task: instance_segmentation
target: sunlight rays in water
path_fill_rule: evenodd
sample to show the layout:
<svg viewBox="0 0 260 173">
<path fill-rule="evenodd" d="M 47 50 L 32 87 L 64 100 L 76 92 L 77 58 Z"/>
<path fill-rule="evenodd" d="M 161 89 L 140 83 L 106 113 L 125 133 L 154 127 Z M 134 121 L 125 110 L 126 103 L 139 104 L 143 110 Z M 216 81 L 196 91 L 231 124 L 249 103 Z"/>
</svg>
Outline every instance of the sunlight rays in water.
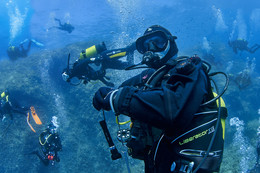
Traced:
<svg viewBox="0 0 260 173">
<path fill-rule="evenodd" d="M 28 13 L 28 9 L 26 6 L 23 13 L 18 7 L 19 6 L 12 1 L 10 0 L 6 3 L 6 8 L 8 9 L 8 13 L 10 25 L 10 39 L 9 44 L 12 44 L 13 41 L 16 37 L 21 31 Z"/>
</svg>

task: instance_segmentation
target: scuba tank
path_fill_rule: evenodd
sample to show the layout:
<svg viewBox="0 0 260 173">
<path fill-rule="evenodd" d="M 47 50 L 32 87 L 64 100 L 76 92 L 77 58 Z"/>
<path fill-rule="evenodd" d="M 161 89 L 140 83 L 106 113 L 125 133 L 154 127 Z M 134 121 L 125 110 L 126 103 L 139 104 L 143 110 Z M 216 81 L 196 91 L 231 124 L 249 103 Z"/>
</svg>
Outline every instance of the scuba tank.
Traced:
<svg viewBox="0 0 260 173">
<path fill-rule="evenodd" d="M 90 58 L 96 56 L 98 54 L 99 54 L 104 51 L 107 50 L 106 46 L 104 42 L 103 42 L 100 44 L 94 45 L 84 50 L 80 53 L 80 55 L 79 59 L 82 60 L 86 58 Z"/>
</svg>

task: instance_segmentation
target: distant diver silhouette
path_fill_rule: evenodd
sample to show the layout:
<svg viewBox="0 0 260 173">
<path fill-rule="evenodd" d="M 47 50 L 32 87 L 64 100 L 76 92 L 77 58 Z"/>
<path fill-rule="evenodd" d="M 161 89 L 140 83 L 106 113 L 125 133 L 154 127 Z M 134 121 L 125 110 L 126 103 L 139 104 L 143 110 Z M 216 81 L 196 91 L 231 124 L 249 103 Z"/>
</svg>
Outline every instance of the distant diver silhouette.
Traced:
<svg viewBox="0 0 260 173">
<path fill-rule="evenodd" d="M 56 28 L 61 29 L 59 30 L 68 31 L 66 32 L 70 33 L 76 28 L 73 26 L 68 22 L 67 22 L 63 24 L 61 23 L 60 19 L 55 18 L 55 19 L 53 20 L 58 21 L 59 25 L 60 26 L 54 26 L 49 28 L 49 29 Z"/>
<path fill-rule="evenodd" d="M 38 46 L 41 47 L 42 47 L 45 45 L 41 43 L 36 41 L 37 40 L 31 39 L 25 39 L 24 41 L 20 42 L 19 46 L 16 46 L 10 45 L 7 50 L 8 58 L 9 56 L 10 60 L 17 60 L 19 58 L 23 58 L 27 57 L 31 47 L 31 43 L 33 43 Z M 24 48 L 24 44 L 27 43 L 28 41 L 27 49 Z"/>
<path fill-rule="evenodd" d="M 247 41 L 244 39 L 239 39 L 231 41 L 229 39 L 228 43 L 229 45 L 233 50 L 236 55 L 238 52 L 239 51 L 246 51 L 250 53 L 256 53 L 254 52 L 260 48 L 260 45 L 259 44 L 255 44 L 251 47 L 248 47 L 248 41 Z"/>
</svg>

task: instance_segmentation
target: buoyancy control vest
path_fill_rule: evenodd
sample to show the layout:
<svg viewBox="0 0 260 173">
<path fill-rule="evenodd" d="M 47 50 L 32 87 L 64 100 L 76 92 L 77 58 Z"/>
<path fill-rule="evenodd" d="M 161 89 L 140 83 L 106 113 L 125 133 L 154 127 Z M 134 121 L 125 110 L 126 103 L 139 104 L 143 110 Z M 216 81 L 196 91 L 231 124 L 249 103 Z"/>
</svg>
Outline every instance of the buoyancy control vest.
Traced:
<svg viewBox="0 0 260 173">
<path fill-rule="evenodd" d="M 191 122 L 186 129 L 182 130 L 181 133 L 174 133 L 174 135 L 165 133 L 162 135 L 156 147 L 158 149 L 154 154 L 154 162 L 156 165 L 157 159 L 161 160 L 159 159 L 161 158 L 156 156 L 160 146 L 160 142 L 164 142 L 170 148 L 172 160 L 171 171 L 174 172 L 184 171 L 188 172 L 194 170 L 198 171 L 198 170 L 206 172 L 214 172 L 219 171 L 220 166 L 222 159 L 223 154 L 225 125 L 225 120 L 227 116 L 227 110 L 224 101 L 220 96 L 220 102 L 219 99 L 213 102 L 209 102 L 209 104 L 204 104 L 202 103 L 198 111 L 195 113 Z M 208 89 L 206 101 L 213 100 L 218 95 L 215 93 L 213 93 L 207 69 L 206 69 L 204 65 L 204 71 L 208 79 Z M 220 118 L 220 123 L 218 123 L 218 118 Z M 220 108 L 219 105 L 219 101 L 220 103 Z"/>
<path fill-rule="evenodd" d="M 181 134 L 174 136 L 168 136 L 164 133 L 164 138 L 165 142 L 169 145 L 172 150 L 173 154 L 173 164 L 176 164 L 176 170 L 180 169 L 181 165 L 177 165 L 183 161 L 194 162 L 194 168 L 196 168 L 202 161 L 207 152 L 210 142 L 216 129 L 217 129 L 216 135 L 212 146 L 209 153 L 204 162 L 199 169 L 204 171 L 211 172 L 219 171 L 220 165 L 222 160 L 224 143 L 225 121 L 227 114 L 227 109 L 221 104 L 220 112 L 221 122 L 218 128 L 216 128 L 216 124 L 218 119 L 218 110 L 215 108 L 202 108 L 195 114 L 193 119 L 189 126 Z M 160 146 L 159 142 L 157 145 Z"/>
<path fill-rule="evenodd" d="M 143 123 L 137 120 L 132 120 L 130 132 L 131 136 L 130 140 L 128 140 L 126 145 L 128 148 L 128 154 L 133 158 L 141 160 L 145 160 L 148 154 L 148 153 L 156 140 L 159 138 L 162 132 L 162 130 L 151 126 L 145 123 Z"/>
<path fill-rule="evenodd" d="M 182 166 L 180 163 L 193 163 L 192 167 L 195 168 L 200 164 L 199 169 L 209 172 L 218 171 L 222 160 L 224 140 L 225 122 L 227 115 L 227 111 L 224 102 L 221 98 L 221 106 L 219 110 L 220 111 L 221 123 L 219 123 L 218 128 L 216 126 L 218 119 L 218 102 L 212 102 L 200 107 L 189 126 L 176 135 L 170 135 L 163 133 L 162 135 L 162 130 L 150 130 L 155 128 L 135 120 L 133 120 L 133 125 L 131 129 L 131 135 L 135 137 L 131 139 L 127 145 L 130 149 L 130 156 L 143 160 L 143 156 L 148 153 L 151 148 L 157 148 L 154 152 L 154 163 L 161 159 L 157 155 L 157 151 L 160 150 L 160 142 L 166 142 L 167 145 L 171 152 L 172 171 L 178 172 Z M 158 82 L 162 82 L 162 79 L 168 71 L 179 63 L 178 61 L 172 61 L 169 68 L 163 71 L 159 69 L 157 74 L 152 75 L 146 85 L 146 86 L 151 87 L 158 85 Z M 207 69 L 206 67 L 203 68 L 208 79 L 208 90 L 207 101 L 215 98 L 212 91 Z M 212 138 L 217 128 L 216 136 L 208 154 L 207 152 Z M 156 146 L 152 146 L 152 141 L 159 141 Z M 181 59 L 193 59 L 186 57 L 181 57 Z M 143 147 L 145 153 L 141 152 Z M 207 154 L 206 158 L 204 160 L 205 154 Z M 142 148 L 138 148 L 138 147 L 142 146 Z"/>
</svg>

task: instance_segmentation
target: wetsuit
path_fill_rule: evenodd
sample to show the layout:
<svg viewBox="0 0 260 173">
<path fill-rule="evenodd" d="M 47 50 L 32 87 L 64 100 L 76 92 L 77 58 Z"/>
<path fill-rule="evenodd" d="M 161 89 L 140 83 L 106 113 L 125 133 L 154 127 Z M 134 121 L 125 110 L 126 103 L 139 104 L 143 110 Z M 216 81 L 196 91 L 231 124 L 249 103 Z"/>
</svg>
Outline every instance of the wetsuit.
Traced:
<svg viewBox="0 0 260 173">
<path fill-rule="evenodd" d="M 29 41 L 27 49 L 24 48 L 23 44 L 19 44 L 21 45 L 19 47 L 15 46 L 10 46 L 7 51 L 8 57 L 12 60 L 16 60 L 18 58 L 24 58 L 28 56 L 28 52 L 30 51 L 31 45 L 31 41 Z"/>
<path fill-rule="evenodd" d="M 28 107 L 20 106 L 18 102 L 13 98 L 8 95 L 5 94 L 3 97 L 1 95 L 1 105 L 0 112 L 1 116 L 8 115 L 10 115 L 12 121 L 13 119 L 13 113 L 15 113 L 22 114 L 26 116 L 28 111 L 31 109 Z M 2 95 L 4 93 L 3 91 Z"/>
<path fill-rule="evenodd" d="M 236 53 L 237 54 L 239 49 L 239 51 L 248 51 L 249 53 L 253 53 L 260 48 L 260 45 L 256 44 L 255 43 L 252 47 L 248 47 L 248 42 L 246 40 L 242 39 L 237 39 L 239 40 L 230 41 L 228 42 L 229 44 L 232 48 L 235 54 Z"/>
<path fill-rule="evenodd" d="M 146 145 L 143 155 L 143 159 L 145 162 L 145 171 L 150 173 L 153 172 L 157 173 L 180 172 L 188 169 L 195 169 L 203 159 L 208 148 L 211 138 L 214 133 L 218 115 L 217 110 L 217 106 L 215 102 L 202 106 L 201 104 L 214 98 L 209 81 L 209 78 L 199 57 L 193 57 L 175 61 L 168 60 L 166 68 L 166 73 L 158 79 L 155 78 L 162 73 L 155 74 L 153 69 L 147 70 L 123 83 L 113 99 L 113 105 L 114 111 L 118 114 L 125 114 L 132 118 L 133 123 L 138 122 L 161 130 L 160 138 L 155 137 L 151 146 Z M 209 154 L 204 163 L 200 168 L 198 172 L 210 172 L 219 171 L 223 153 L 224 133 L 224 120 L 227 115 L 226 109 L 223 109 L 221 114 L 223 121 L 219 126 L 215 139 Z M 149 84 L 145 85 L 145 83 L 152 75 L 151 82 L 156 81 L 150 89 Z M 140 146 L 136 140 L 136 145 L 133 143 L 130 145 L 134 151 L 134 146 Z M 131 142 L 135 142 L 136 139 L 132 139 Z"/>
<path fill-rule="evenodd" d="M 57 28 L 61 30 L 68 31 L 66 32 L 70 33 L 75 29 L 71 24 L 67 23 L 61 24 L 61 23 L 60 19 L 56 19 L 55 17 L 55 20 L 59 22 L 59 26 L 55 28 Z"/>
<path fill-rule="evenodd" d="M 40 134 L 39 138 L 39 142 L 41 146 L 41 150 L 39 152 L 38 150 L 33 152 L 33 154 L 36 154 L 42 162 L 46 165 L 48 165 L 50 161 L 53 165 L 54 163 L 54 161 L 59 162 L 60 160 L 58 156 L 58 150 L 59 152 L 62 148 L 62 147 L 59 135 L 56 133 L 52 134 L 48 129 L 46 130 Z"/>
</svg>

